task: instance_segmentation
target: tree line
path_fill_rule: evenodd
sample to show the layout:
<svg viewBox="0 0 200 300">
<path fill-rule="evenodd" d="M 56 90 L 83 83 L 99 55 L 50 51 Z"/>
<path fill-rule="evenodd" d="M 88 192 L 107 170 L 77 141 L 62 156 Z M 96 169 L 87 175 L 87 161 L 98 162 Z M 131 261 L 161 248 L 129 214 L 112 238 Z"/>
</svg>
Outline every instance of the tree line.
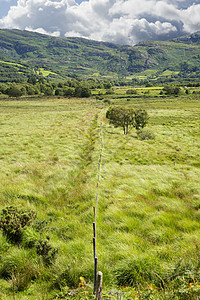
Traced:
<svg viewBox="0 0 200 300">
<path fill-rule="evenodd" d="M 100 89 L 109 89 L 112 87 L 113 83 L 108 80 L 99 80 L 91 78 L 84 80 L 79 79 L 71 78 L 65 81 L 59 82 L 54 82 L 47 79 L 41 76 L 31 75 L 26 82 L 4 82 L 0 83 L 0 94 L 4 94 L 13 97 L 19 97 L 29 95 L 61 96 L 68 97 L 91 97 L 91 90 L 99 88 Z"/>
</svg>

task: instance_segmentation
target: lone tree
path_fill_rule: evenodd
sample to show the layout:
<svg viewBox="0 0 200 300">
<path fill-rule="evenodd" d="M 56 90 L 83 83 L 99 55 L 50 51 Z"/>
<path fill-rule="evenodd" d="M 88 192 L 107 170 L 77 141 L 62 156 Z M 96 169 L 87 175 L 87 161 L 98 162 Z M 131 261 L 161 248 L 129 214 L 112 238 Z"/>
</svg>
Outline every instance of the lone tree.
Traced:
<svg viewBox="0 0 200 300">
<path fill-rule="evenodd" d="M 111 106 L 108 110 L 105 117 L 109 119 L 109 123 L 114 125 L 116 127 L 122 127 L 125 135 L 126 134 L 127 134 L 130 128 L 134 126 L 134 110 L 130 108 L 125 108 L 121 106 Z"/>
<path fill-rule="evenodd" d="M 137 131 L 138 130 L 146 126 L 148 119 L 148 115 L 146 111 L 142 109 L 139 109 L 135 111 L 131 108 L 127 108 L 120 106 L 110 106 L 106 113 L 106 118 L 109 119 L 109 123 L 115 126 L 116 127 L 122 127 L 125 135 L 126 134 L 127 134 L 132 127 L 135 127 Z"/>
</svg>

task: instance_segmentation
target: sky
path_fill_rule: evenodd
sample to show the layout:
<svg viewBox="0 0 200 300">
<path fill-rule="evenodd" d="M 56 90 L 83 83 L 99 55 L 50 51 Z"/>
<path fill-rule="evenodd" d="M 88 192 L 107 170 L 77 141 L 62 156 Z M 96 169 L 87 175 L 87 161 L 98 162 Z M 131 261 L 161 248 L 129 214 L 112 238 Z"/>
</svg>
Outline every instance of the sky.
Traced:
<svg viewBox="0 0 200 300">
<path fill-rule="evenodd" d="M 110 42 L 120 44 L 125 44 L 134 45 L 141 41 L 150 40 L 168 40 L 172 38 L 195 32 L 200 30 L 200 0 L 89 0 L 85 1 L 79 0 L 0 0 L 0 28 L 13 28 L 38 32 L 54 36 L 67 37 L 71 36 L 88 38 L 94 40 Z"/>
</svg>

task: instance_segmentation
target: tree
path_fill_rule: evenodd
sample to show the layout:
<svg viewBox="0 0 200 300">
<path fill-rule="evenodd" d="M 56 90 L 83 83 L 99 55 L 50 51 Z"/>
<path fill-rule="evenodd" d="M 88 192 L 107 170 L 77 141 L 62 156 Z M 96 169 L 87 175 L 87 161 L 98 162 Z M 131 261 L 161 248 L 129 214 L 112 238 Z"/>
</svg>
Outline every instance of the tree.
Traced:
<svg viewBox="0 0 200 300">
<path fill-rule="evenodd" d="M 111 82 L 107 80 L 104 80 L 103 85 L 105 89 L 110 89 L 112 86 Z"/>
<path fill-rule="evenodd" d="M 135 89 L 128 89 L 126 92 L 127 95 L 134 95 L 132 94 L 136 95 L 137 94 L 137 90 Z"/>
<path fill-rule="evenodd" d="M 23 93 L 22 92 L 19 88 L 15 87 L 11 87 L 7 89 L 6 92 L 9 96 L 10 97 L 21 97 Z"/>
<path fill-rule="evenodd" d="M 63 94 L 65 97 L 69 97 L 72 96 L 70 97 L 74 96 L 75 91 L 74 88 L 68 87 L 66 88 L 64 88 L 63 90 Z"/>
<path fill-rule="evenodd" d="M 149 119 L 147 111 L 143 109 L 138 109 L 135 111 L 131 108 L 127 108 L 120 106 L 110 106 L 106 113 L 106 118 L 109 119 L 109 123 L 115 126 L 116 127 L 122 127 L 125 135 L 126 134 L 127 134 L 131 127 L 135 127 L 137 131 L 138 130 L 145 127 Z"/>
<path fill-rule="evenodd" d="M 145 127 L 148 121 L 149 117 L 147 111 L 143 109 L 137 109 L 134 113 L 134 128 L 135 126 L 136 130 L 138 130 Z"/>
<path fill-rule="evenodd" d="M 37 79 L 35 75 L 30 75 L 28 78 L 27 82 L 34 85 L 37 83 Z"/>
<path fill-rule="evenodd" d="M 122 127 L 125 135 L 126 134 L 127 134 L 130 128 L 134 126 L 134 110 L 131 108 L 127 108 L 120 106 L 110 106 L 106 114 L 106 118 L 110 119 L 109 120 L 109 123 L 114 125 L 116 127 Z"/>
<path fill-rule="evenodd" d="M 164 91 L 166 95 L 178 95 L 180 92 L 180 87 L 171 85 L 166 85 L 165 87 L 164 85 L 163 91 Z"/>
<path fill-rule="evenodd" d="M 81 86 L 79 86 L 75 88 L 75 97 L 90 97 L 91 95 L 91 90 L 87 87 Z"/>
</svg>

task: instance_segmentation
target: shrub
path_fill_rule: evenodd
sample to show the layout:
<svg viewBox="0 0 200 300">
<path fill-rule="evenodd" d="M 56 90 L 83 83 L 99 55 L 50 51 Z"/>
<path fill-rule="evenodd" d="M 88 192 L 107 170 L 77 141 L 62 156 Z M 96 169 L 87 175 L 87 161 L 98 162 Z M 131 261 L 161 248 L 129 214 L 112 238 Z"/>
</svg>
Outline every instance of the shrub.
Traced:
<svg viewBox="0 0 200 300">
<path fill-rule="evenodd" d="M 75 90 L 75 97 L 84 97 L 82 98 L 86 97 L 86 98 L 91 96 L 91 90 L 87 87 L 78 86 Z"/>
<path fill-rule="evenodd" d="M 137 90 L 135 89 L 128 89 L 126 92 L 126 94 L 131 95 L 136 95 L 137 94 Z"/>
<path fill-rule="evenodd" d="M 142 129 L 137 131 L 137 135 L 139 139 L 144 140 L 155 139 L 155 134 L 149 130 L 145 129 Z"/>
<path fill-rule="evenodd" d="M 49 242 L 49 240 L 38 240 L 37 243 L 36 248 L 37 254 L 42 256 L 43 260 L 46 265 L 50 265 L 53 261 L 54 260 L 56 255 L 58 252 L 58 248 L 54 248 Z"/>
<path fill-rule="evenodd" d="M 180 87 L 171 85 L 166 85 L 165 87 L 164 85 L 163 91 L 164 91 L 166 95 L 178 95 L 180 92 Z"/>
<path fill-rule="evenodd" d="M 22 233 L 25 226 L 30 225 L 36 217 L 36 213 L 30 210 L 25 210 L 17 208 L 17 207 L 10 206 L 3 209 L 1 214 L 0 221 L 0 227 L 3 231 L 3 232 L 10 241 L 16 243 L 21 241 L 22 237 Z"/>
<path fill-rule="evenodd" d="M 105 104 L 106 102 L 109 106 L 111 103 L 112 102 L 108 99 L 105 99 L 104 102 Z"/>
<path fill-rule="evenodd" d="M 111 89 L 107 89 L 105 94 L 109 95 L 114 94 L 114 91 Z"/>
<path fill-rule="evenodd" d="M 6 93 L 10 96 L 8 97 L 21 97 L 22 95 L 23 94 L 21 90 L 16 87 L 12 87 L 8 89 L 7 89 Z"/>
<path fill-rule="evenodd" d="M 70 87 L 66 88 L 63 90 L 63 95 L 66 97 L 70 96 L 74 96 L 75 91 L 74 88 Z"/>
</svg>

